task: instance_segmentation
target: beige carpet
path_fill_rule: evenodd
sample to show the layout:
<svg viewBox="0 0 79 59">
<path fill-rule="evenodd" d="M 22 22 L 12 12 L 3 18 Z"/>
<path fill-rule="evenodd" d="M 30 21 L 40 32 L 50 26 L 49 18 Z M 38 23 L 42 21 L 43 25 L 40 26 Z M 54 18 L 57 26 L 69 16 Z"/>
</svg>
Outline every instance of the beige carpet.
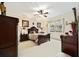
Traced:
<svg viewBox="0 0 79 59">
<path fill-rule="evenodd" d="M 20 49 L 29 48 L 35 46 L 37 46 L 37 44 L 36 44 L 32 41 L 28 40 L 30 41 L 26 41 L 19 43 L 18 48 Z"/>
</svg>

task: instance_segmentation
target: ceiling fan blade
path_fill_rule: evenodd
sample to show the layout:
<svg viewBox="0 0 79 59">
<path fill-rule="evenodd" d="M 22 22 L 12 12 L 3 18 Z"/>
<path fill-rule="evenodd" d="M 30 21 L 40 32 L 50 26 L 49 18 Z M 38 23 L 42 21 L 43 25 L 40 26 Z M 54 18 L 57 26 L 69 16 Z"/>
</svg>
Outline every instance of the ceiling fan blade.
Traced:
<svg viewBox="0 0 79 59">
<path fill-rule="evenodd" d="M 40 13 L 40 11 L 36 11 L 39 13 Z"/>
<path fill-rule="evenodd" d="M 43 13 L 46 14 L 48 14 L 48 12 Z"/>
<path fill-rule="evenodd" d="M 44 15 L 42 16 L 46 17 L 48 16 Z"/>
<path fill-rule="evenodd" d="M 40 14 L 43 14 L 43 10 L 40 10 Z"/>
<path fill-rule="evenodd" d="M 38 14 L 43 14 L 43 10 L 40 10 L 36 12 L 40 13 Z"/>
</svg>

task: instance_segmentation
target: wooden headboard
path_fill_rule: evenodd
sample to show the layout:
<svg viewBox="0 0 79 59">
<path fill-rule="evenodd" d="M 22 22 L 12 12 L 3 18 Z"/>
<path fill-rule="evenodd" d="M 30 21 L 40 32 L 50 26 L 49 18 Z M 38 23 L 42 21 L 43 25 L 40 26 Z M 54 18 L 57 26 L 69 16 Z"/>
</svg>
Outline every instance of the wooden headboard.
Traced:
<svg viewBox="0 0 79 59">
<path fill-rule="evenodd" d="M 29 30 L 28 28 L 28 34 L 31 33 L 33 33 L 35 31 L 37 33 L 38 33 L 38 29 L 37 28 L 33 26 L 33 28 L 32 26 Z"/>
</svg>

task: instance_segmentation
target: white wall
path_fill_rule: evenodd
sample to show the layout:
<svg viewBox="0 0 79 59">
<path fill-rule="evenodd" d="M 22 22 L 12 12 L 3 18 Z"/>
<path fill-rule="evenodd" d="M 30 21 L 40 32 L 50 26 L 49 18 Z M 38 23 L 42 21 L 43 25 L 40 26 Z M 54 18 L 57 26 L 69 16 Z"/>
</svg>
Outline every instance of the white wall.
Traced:
<svg viewBox="0 0 79 59">
<path fill-rule="evenodd" d="M 48 28 L 47 23 L 48 25 L 47 19 L 46 19 L 42 17 L 33 16 L 33 17 L 21 16 L 19 19 L 19 26 L 22 27 L 22 20 L 28 20 L 29 22 L 29 27 L 25 27 L 28 28 L 29 28 L 33 26 L 32 22 L 33 23 L 34 21 L 34 26 L 37 27 L 37 22 L 40 22 L 41 23 L 41 27 L 42 27 L 44 31 L 47 31 Z"/>
<path fill-rule="evenodd" d="M 75 22 L 73 21 L 75 20 L 74 17 L 73 11 L 69 11 L 68 13 L 61 15 L 60 15 L 56 17 L 50 18 L 49 24 L 49 28 L 50 28 L 50 24 L 54 22 L 56 22 L 56 20 L 60 20 L 61 21 L 62 19 L 62 22 L 64 18 L 64 22 L 62 23 L 63 27 L 64 27 L 62 32 L 50 32 L 51 34 L 51 38 L 60 39 L 60 35 L 66 33 L 64 32 L 69 32 L 71 29 L 72 31 L 71 26 L 71 25 L 67 23 Z"/>
</svg>

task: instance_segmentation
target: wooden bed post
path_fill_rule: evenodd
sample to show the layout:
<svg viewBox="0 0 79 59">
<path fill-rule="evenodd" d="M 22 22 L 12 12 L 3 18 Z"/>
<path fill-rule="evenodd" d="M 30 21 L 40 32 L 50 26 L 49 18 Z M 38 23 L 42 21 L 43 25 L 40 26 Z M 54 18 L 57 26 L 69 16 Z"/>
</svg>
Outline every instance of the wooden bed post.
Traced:
<svg viewBox="0 0 79 59">
<path fill-rule="evenodd" d="M 78 23 L 76 11 L 76 8 L 72 8 L 74 13 L 74 15 L 76 26 L 76 32 L 77 40 L 76 38 L 77 42 L 77 57 L 78 55 Z"/>
</svg>

